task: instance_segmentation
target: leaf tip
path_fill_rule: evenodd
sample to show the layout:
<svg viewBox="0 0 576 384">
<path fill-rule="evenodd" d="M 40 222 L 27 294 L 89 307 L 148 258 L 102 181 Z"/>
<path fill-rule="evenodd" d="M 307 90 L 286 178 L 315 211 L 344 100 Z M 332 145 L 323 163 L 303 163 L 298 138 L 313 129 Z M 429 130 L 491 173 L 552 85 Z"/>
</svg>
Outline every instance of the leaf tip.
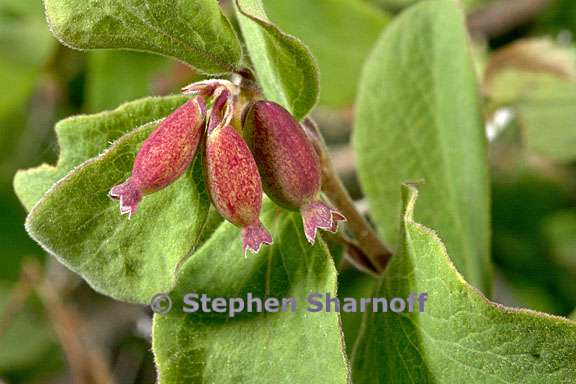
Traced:
<svg viewBox="0 0 576 384">
<path fill-rule="evenodd" d="M 402 184 L 402 198 L 404 210 L 404 221 L 413 221 L 414 212 L 416 203 L 419 193 L 418 186 L 424 184 L 424 180 L 418 180 L 414 181 L 407 181 Z"/>
</svg>

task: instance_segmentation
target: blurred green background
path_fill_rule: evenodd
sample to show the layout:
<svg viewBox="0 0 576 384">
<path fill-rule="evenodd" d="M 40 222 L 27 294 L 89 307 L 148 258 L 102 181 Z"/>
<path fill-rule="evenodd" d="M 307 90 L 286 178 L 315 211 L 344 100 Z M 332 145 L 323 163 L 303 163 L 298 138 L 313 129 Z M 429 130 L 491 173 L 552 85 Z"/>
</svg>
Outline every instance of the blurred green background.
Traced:
<svg viewBox="0 0 576 384">
<path fill-rule="evenodd" d="M 58 149 L 53 128 L 56 121 L 74 114 L 100 112 L 139 97 L 177 93 L 181 86 L 201 78 L 193 70 L 173 60 L 138 52 L 103 51 L 81 52 L 65 48 L 52 37 L 44 18 L 42 3 L 36 0 L 0 0 L 0 383 L 70 383 L 71 371 L 76 369 L 89 382 L 148 383 L 156 381 L 149 341 L 150 314 L 146 308 L 115 302 L 97 294 L 43 252 L 27 235 L 23 226 L 25 212 L 11 188 L 15 170 L 57 161 Z M 528 1 L 520 0 L 464 0 L 484 99 L 488 135 L 491 141 L 493 220 L 493 255 L 496 279 L 493 299 L 508 305 L 526 307 L 560 315 L 569 315 L 576 306 L 576 54 L 573 41 L 576 31 L 576 5 L 573 0 Z M 390 18 L 416 0 L 265 0 L 270 19 L 308 44 L 317 58 L 322 72 L 322 93 L 319 107 L 314 113 L 332 149 L 335 164 L 360 207 L 364 206 L 354 170 L 354 162 L 348 143 L 354 112 L 354 99 L 363 61 Z M 361 296 L 370 287 L 370 281 L 341 261 L 340 292 L 343 296 Z M 359 317 L 349 313 L 342 317 L 349 350 L 357 332 Z M 312 2 L 314 11 L 303 16 L 298 5 L 301 1 Z M 229 9 L 228 1 L 220 1 L 225 9 Z"/>
</svg>

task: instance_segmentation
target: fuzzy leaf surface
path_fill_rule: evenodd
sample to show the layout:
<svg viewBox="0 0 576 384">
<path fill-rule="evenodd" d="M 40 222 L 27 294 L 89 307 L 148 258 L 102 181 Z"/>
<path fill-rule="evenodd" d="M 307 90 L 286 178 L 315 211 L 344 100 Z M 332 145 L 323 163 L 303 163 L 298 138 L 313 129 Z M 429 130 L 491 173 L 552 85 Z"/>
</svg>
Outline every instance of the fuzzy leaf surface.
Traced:
<svg viewBox="0 0 576 384">
<path fill-rule="evenodd" d="M 467 283 L 454 267 L 441 240 L 434 231 L 414 221 L 414 214 L 417 192 L 414 186 L 406 185 L 403 190 L 404 209 L 401 232 L 401 245 L 371 297 L 406 298 L 412 293 L 428 293 L 423 312 L 418 312 L 418 306 L 413 313 L 369 312 L 365 314 L 362 335 L 356 345 L 353 356 L 354 383 L 512 383 L 525 384 L 548 383 L 573 383 L 576 372 L 576 324 L 563 318 L 523 309 L 512 309 L 490 302 L 476 289 Z"/>
<path fill-rule="evenodd" d="M 371 209 L 371 213 L 383 238 L 390 244 L 396 244 L 399 232 L 397 216 L 401 209 L 400 184 L 405 181 L 424 180 L 417 218 L 422 223 L 438 230 L 459 271 L 474 285 L 486 292 L 490 284 L 489 247 L 489 184 L 486 142 L 475 75 L 469 52 L 468 39 L 460 9 L 453 1 L 425 1 L 416 5 L 395 19 L 383 33 L 364 69 L 357 105 L 357 118 L 353 137 L 360 179 Z"/>
<path fill-rule="evenodd" d="M 267 99 L 277 102 L 286 108 L 298 119 L 305 117 L 316 104 L 319 94 L 319 74 L 316 62 L 309 49 L 298 39 L 282 31 L 268 19 L 261 0 L 236 0 L 236 8 L 239 22 L 256 75 Z"/>
<path fill-rule="evenodd" d="M 98 155 L 108 148 L 112 142 L 131 130 L 143 124 L 163 118 L 185 102 L 186 98 L 181 96 L 171 96 L 159 98 L 146 98 L 127 103 L 114 110 L 96 114 L 75 116 L 62 120 L 56 124 L 55 130 L 57 135 L 60 149 L 60 154 L 58 162 L 55 166 L 44 164 L 32 169 L 18 171 L 15 176 L 14 183 L 15 192 L 28 211 L 53 184 L 81 163 Z"/>
<path fill-rule="evenodd" d="M 348 382 L 348 372 L 338 314 L 334 312 L 307 313 L 306 297 L 312 292 L 336 294 L 336 271 L 325 244 L 319 240 L 315 246 L 310 246 L 304 237 L 300 216 L 280 209 L 268 203 L 264 209 L 263 221 L 274 237 L 274 243 L 261 250 L 259 254 L 243 258 L 238 228 L 228 223 L 221 225 L 210 239 L 183 266 L 178 276 L 178 283 L 171 295 L 174 305 L 168 315 L 154 315 L 153 347 L 159 372 L 159 380 L 161 384 L 186 383 L 333 383 L 344 384 Z M 194 292 L 214 298 L 246 298 L 248 292 L 261 299 L 269 297 L 286 298 L 294 297 L 297 301 L 296 312 L 260 313 L 244 311 L 231 318 L 227 313 L 183 313 L 183 295 Z"/>
<path fill-rule="evenodd" d="M 207 73 L 223 73 L 233 70 L 239 62 L 241 57 L 240 43 L 230 23 L 222 13 L 216 0 L 182 0 L 177 2 L 158 0 L 44 0 L 46 14 L 53 34 L 64 44 L 77 49 L 125 49 L 151 52 L 175 58 Z"/>
<path fill-rule="evenodd" d="M 59 130 L 62 153 L 58 167 L 41 167 L 30 174 L 20 174 L 21 196 L 32 201 L 34 196 L 27 194 L 25 189 L 46 185 L 49 189 L 32 208 L 26 220 L 26 227 L 30 235 L 51 254 L 68 267 L 79 274 L 96 290 L 119 300 L 147 303 L 154 294 L 171 289 L 178 264 L 192 253 L 203 237 L 204 226 L 208 216 L 209 201 L 203 184 L 201 161 L 199 157 L 187 173 L 172 185 L 143 199 L 138 211 L 131 219 L 120 215 L 118 202 L 110 199 L 107 194 L 111 187 L 125 180 L 130 174 L 135 156 L 142 143 L 157 125 L 158 121 L 149 122 L 134 130 L 120 134 L 138 119 L 145 120 L 152 118 L 151 114 L 138 114 L 150 110 L 149 99 L 129 104 L 116 111 L 95 115 L 75 118 Z M 98 156 L 100 149 L 113 135 L 121 135 L 110 148 Z M 79 132 L 95 134 L 87 142 L 73 140 Z M 90 158 L 69 172 L 65 170 L 86 157 Z M 151 111 L 160 114 L 157 107 L 162 104 L 159 99 Z M 175 99 L 170 99 L 171 105 L 175 108 L 178 104 Z M 60 179 L 54 186 L 48 187 L 55 179 Z M 61 180 L 59 173 L 67 174 Z"/>
</svg>

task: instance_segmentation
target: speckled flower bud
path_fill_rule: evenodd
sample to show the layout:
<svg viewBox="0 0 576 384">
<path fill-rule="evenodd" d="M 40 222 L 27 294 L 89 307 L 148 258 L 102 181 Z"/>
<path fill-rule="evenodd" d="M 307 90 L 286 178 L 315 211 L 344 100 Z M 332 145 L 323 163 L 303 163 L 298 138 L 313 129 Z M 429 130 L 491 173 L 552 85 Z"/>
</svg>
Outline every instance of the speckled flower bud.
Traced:
<svg viewBox="0 0 576 384">
<path fill-rule="evenodd" d="M 197 97 L 188 101 L 163 120 L 142 145 L 135 159 L 131 176 L 123 183 L 112 188 L 108 194 L 111 198 L 120 200 L 120 214 L 128 214 L 130 218 L 135 212 L 139 203 L 144 195 L 158 191 L 167 186 L 183 175 L 195 156 L 203 132 L 205 109 L 203 98 Z"/>
<path fill-rule="evenodd" d="M 260 172 L 265 192 L 276 203 L 290 210 L 300 210 L 303 220 L 305 234 L 309 242 L 314 243 L 318 227 L 334 232 L 337 228 L 337 222 L 346 218 L 333 208 L 320 201 L 321 171 L 319 158 L 312 144 L 308 139 L 303 129 L 290 113 L 281 106 L 273 102 L 267 101 L 258 101 L 249 106 L 244 116 L 244 132 L 247 141 L 252 151 Z"/>
<path fill-rule="evenodd" d="M 268 231 L 264 228 L 259 219 L 262 201 L 262 186 L 258 169 L 249 148 L 241 137 L 231 125 L 222 125 L 222 100 L 225 95 L 215 101 L 206 139 L 205 162 L 205 175 L 206 183 L 212 202 L 221 215 L 230 222 L 243 229 L 241 233 L 244 253 L 250 250 L 256 254 L 263 243 L 271 244 L 272 238 Z"/>
</svg>

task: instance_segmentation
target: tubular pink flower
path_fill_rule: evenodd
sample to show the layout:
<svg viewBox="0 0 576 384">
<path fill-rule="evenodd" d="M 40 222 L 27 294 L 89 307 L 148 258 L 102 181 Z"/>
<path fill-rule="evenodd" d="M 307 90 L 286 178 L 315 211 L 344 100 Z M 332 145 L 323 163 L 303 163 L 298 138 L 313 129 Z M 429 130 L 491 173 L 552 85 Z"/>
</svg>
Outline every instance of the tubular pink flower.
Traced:
<svg viewBox="0 0 576 384">
<path fill-rule="evenodd" d="M 320 201 L 321 177 L 320 160 L 312 144 L 308 139 L 303 129 L 290 113 L 281 106 L 273 102 L 267 101 L 257 101 L 247 108 L 244 118 L 243 127 L 247 142 L 251 149 L 261 175 L 264 190 L 269 197 L 278 204 L 288 209 L 300 211 L 303 219 L 305 234 L 309 242 L 314 243 L 318 227 L 335 233 L 339 221 L 344 221 L 345 217 L 335 209 Z"/>
<path fill-rule="evenodd" d="M 197 97 L 188 101 L 163 120 L 156 129 L 144 142 L 135 159 L 131 175 L 125 182 L 114 187 L 109 191 L 109 196 L 114 199 L 120 200 L 120 214 L 128 214 L 130 218 L 135 212 L 144 195 L 161 190 L 182 176 L 194 158 L 203 133 L 205 106 L 202 98 Z"/>
<path fill-rule="evenodd" d="M 314 243 L 316 237 L 317 229 L 324 229 L 335 233 L 337 230 L 338 221 L 345 221 L 346 219 L 340 212 L 320 201 L 316 200 L 309 203 L 305 204 L 299 209 L 302 216 L 304 225 L 304 232 L 307 239 L 310 243 Z"/>
<path fill-rule="evenodd" d="M 216 123 L 210 125 L 217 127 L 208 131 L 205 153 L 205 175 L 206 183 L 212 202 L 222 216 L 235 225 L 241 228 L 241 233 L 244 253 L 246 254 L 248 250 L 257 253 L 263 244 L 272 244 L 272 238 L 268 231 L 264 228 L 259 219 L 262 201 L 262 185 L 256 164 L 248 147 L 239 134 L 229 124 L 221 127 Z"/>
</svg>

